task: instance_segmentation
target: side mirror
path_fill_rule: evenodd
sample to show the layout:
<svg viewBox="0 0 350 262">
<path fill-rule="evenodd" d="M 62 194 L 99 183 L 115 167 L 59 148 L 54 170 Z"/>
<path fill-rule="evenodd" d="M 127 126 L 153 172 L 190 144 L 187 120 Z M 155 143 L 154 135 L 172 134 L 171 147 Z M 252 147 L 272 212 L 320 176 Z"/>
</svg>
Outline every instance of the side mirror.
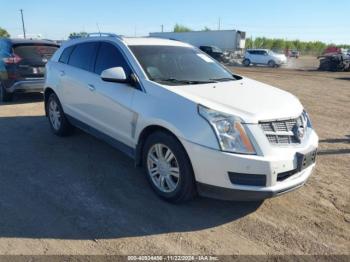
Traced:
<svg viewBox="0 0 350 262">
<path fill-rule="evenodd" d="M 101 72 L 101 79 L 104 81 L 110 82 L 125 83 L 129 82 L 124 70 L 122 67 L 115 67 L 107 69 Z"/>
</svg>

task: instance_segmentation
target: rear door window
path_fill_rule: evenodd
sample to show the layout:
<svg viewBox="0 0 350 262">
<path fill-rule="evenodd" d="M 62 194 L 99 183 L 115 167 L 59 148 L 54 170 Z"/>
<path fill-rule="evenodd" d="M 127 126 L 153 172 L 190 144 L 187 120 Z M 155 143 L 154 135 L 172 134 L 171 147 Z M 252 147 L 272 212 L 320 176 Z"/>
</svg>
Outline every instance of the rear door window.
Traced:
<svg viewBox="0 0 350 262">
<path fill-rule="evenodd" d="M 120 51 L 119 52 L 118 48 L 113 45 L 109 43 L 104 43 L 103 41 L 100 46 L 98 54 L 96 60 L 95 68 L 94 72 L 100 75 L 104 70 L 115 67 L 122 67 L 124 70 L 127 76 L 129 76 L 131 72 L 131 71 L 128 65 Z"/>
<path fill-rule="evenodd" d="M 67 47 L 62 53 L 59 59 L 59 62 L 66 64 L 67 64 L 71 54 L 75 47 L 76 46 L 69 46 L 71 47 Z"/>
<path fill-rule="evenodd" d="M 70 56 L 68 63 L 70 65 L 84 70 L 93 72 L 94 63 L 96 55 L 98 44 L 99 43 L 93 42 L 87 42 L 89 43 L 84 43 L 76 45 Z"/>
</svg>

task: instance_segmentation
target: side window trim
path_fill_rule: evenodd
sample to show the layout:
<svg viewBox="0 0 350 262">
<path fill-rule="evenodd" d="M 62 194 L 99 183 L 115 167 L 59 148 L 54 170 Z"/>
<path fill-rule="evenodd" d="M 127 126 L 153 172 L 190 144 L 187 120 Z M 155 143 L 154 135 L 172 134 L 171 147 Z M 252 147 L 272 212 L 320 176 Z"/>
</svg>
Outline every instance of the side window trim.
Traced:
<svg viewBox="0 0 350 262">
<path fill-rule="evenodd" d="M 90 67 L 91 67 L 89 71 L 90 73 L 94 73 L 94 70 L 97 57 L 99 48 L 100 48 L 100 44 L 101 45 L 99 41 L 93 41 L 95 42 L 91 42 L 93 43 L 97 46 L 94 48 L 96 48 L 94 56 L 92 59 L 93 59 L 91 65 L 90 63 Z"/>
<path fill-rule="evenodd" d="M 92 71 L 88 71 L 87 72 L 97 75 L 98 75 L 95 71 L 96 64 L 99 51 L 102 43 L 105 43 L 110 44 L 118 50 L 121 54 L 124 60 L 129 68 L 130 72 L 136 76 L 138 78 L 139 78 L 135 72 L 137 72 L 136 71 L 133 66 L 130 62 L 127 56 L 124 51 L 119 45 L 119 44 L 112 41 L 102 40 L 104 41 L 90 41 L 98 45 L 96 48 L 96 51 L 95 56 L 93 60 L 93 66 Z M 66 48 L 73 47 L 72 51 L 70 52 L 68 60 L 66 65 L 71 66 L 75 68 L 78 68 L 73 66 L 69 64 L 71 57 L 72 54 L 75 49 L 79 44 L 75 44 L 68 47 Z M 146 91 L 141 82 L 139 80 L 139 84 L 137 88 L 138 89 L 142 92 L 146 93 Z M 79 68 L 78 69 L 86 71 L 83 69 Z M 63 51 L 61 55 L 62 55 L 64 51 Z"/>
<path fill-rule="evenodd" d="M 98 44 L 94 60 L 92 71 L 92 73 L 98 75 L 95 71 L 96 70 L 96 66 L 97 60 L 101 47 L 101 43 L 103 43 L 102 40 L 101 42 L 97 42 Z"/>
</svg>

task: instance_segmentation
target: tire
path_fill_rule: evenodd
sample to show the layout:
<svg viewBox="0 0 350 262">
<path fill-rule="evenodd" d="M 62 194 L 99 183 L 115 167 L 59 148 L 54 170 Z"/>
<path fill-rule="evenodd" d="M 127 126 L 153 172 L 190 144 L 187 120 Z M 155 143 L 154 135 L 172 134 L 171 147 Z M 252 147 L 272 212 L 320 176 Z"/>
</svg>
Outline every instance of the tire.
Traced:
<svg viewBox="0 0 350 262">
<path fill-rule="evenodd" d="M 5 88 L 3 84 L 1 82 L 0 85 L 0 102 L 8 102 L 12 101 L 13 97 L 13 94 L 12 93 L 8 93 Z"/>
<path fill-rule="evenodd" d="M 251 61 L 248 59 L 244 59 L 243 61 L 243 65 L 247 67 L 250 65 Z"/>
<path fill-rule="evenodd" d="M 167 201 L 173 203 L 180 203 L 187 202 L 193 199 L 197 195 L 194 176 L 192 166 L 185 150 L 177 139 L 173 136 L 164 132 L 159 131 L 152 134 L 148 137 L 143 148 L 142 157 L 143 161 L 142 161 L 146 176 L 153 189 L 158 196 Z M 163 155 L 160 158 L 157 154 Z M 174 171 L 170 172 L 170 167 Z"/>
<path fill-rule="evenodd" d="M 49 97 L 48 101 L 46 105 L 48 114 L 48 118 L 50 125 L 51 128 L 54 134 L 58 136 L 66 136 L 70 134 L 73 129 L 72 125 L 69 123 L 64 113 L 60 102 L 56 94 L 52 93 Z"/>
<path fill-rule="evenodd" d="M 272 60 L 271 60 L 269 61 L 268 62 L 268 66 L 272 68 L 276 67 L 276 63 Z"/>
</svg>

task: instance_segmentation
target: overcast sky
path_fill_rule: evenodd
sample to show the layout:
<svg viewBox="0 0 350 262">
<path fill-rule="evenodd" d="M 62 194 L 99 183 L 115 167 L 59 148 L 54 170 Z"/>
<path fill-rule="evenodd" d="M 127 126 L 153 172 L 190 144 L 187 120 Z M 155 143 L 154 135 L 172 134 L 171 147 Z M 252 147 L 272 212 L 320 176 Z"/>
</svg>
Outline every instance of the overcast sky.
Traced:
<svg viewBox="0 0 350 262">
<path fill-rule="evenodd" d="M 212 29 L 217 29 L 221 19 L 221 29 L 236 29 L 246 31 L 248 35 L 253 37 L 262 36 L 287 39 L 314 40 L 319 40 L 330 43 L 341 43 L 350 44 L 350 0 L 295 0 L 291 1 L 271 0 L 210 0 L 176 0 L 171 1 L 163 0 L 90 0 L 62 0 L 56 1 L 28 0 L 0 0 L 1 6 L 0 27 L 7 29 L 13 38 L 22 34 L 22 30 L 19 9 L 24 9 L 25 22 L 28 34 L 41 34 L 44 38 L 59 39 L 65 39 L 72 31 L 98 32 L 97 23 L 103 32 L 110 32 L 130 36 L 144 36 L 151 32 L 160 31 L 163 23 L 165 31 L 171 31 L 176 22 L 187 26 L 194 30 L 201 30 L 206 26 Z"/>
</svg>

